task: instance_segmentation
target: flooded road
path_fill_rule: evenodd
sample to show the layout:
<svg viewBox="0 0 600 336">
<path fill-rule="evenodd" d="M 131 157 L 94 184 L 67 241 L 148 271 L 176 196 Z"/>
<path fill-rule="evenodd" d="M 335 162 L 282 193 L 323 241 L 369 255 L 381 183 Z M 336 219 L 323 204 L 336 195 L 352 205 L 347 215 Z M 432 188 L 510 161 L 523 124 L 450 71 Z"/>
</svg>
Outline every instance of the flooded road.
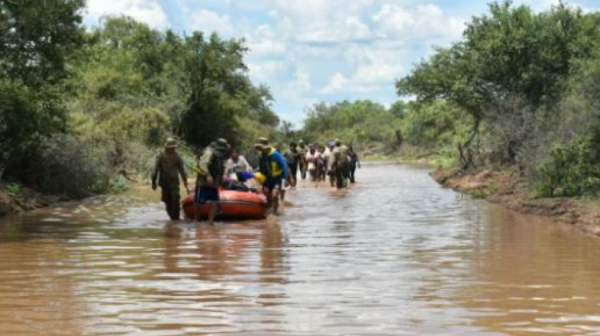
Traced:
<svg viewBox="0 0 600 336">
<path fill-rule="evenodd" d="M 367 165 L 358 172 L 359 184 L 347 192 L 335 192 L 322 185 L 307 184 L 289 194 L 290 204 L 279 221 L 231 223 L 210 227 L 168 221 L 156 194 L 143 189 L 128 196 L 98 198 L 81 204 L 66 205 L 0 221 L 0 335 L 20 336 L 41 335 L 130 335 L 151 336 L 176 335 L 485 335 L 600 335 L 600 239 L 590 238 L 571 229 L 532 217 L 522 216 L 439 187 L 422 169 L 392 165 Z"/>
</svg>

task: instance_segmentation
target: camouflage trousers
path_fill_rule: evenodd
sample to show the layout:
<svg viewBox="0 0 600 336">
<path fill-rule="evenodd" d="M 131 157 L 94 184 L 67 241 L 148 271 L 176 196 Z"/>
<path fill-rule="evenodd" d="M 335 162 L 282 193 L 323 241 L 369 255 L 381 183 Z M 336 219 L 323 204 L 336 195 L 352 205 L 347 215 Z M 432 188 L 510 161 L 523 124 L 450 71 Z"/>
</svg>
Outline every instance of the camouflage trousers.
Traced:
<svg viewBox="0 0 600 336">
<path fill-rule="evenodd" d="M 180 190 L 178 186 L 172 187 L 162 187 L 162 200 L 165 204 L 166 210 L 171 220 L 179 220 L 180 218 L 181 207 L 180 204 Z"/>
<path fill-rule="evenodd" d="M 334 172 L 335 172 L 336 187 L 339 189 L 346 188 L 350 170 L 349 164 L 347 162 L 343 162 L 338 164 L 337 165 Z"/>
</svg>

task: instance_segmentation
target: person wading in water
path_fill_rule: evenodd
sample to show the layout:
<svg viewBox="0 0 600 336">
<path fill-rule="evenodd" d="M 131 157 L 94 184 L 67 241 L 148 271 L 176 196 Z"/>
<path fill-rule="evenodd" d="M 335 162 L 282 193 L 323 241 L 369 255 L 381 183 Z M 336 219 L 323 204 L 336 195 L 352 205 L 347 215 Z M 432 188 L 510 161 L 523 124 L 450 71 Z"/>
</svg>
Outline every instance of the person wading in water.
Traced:
<svg viewBox="0 0 600 336">
<path fill-rule="evenodd" d="M 339 139 L 335 139 L 335 146 L 332 152 L 331 158 L 333 161 L 331 165 L 335 175 L 335 180 L 337 189 L 347 188 L 347 182 L 349 174 L 350 163 L 348 153 L 348 149 Z"/>
<path fill-rule="evenodd" d="M 357 168 L 361 168 L 360 160 L 359 159 L 358 155 L 354 150 L 353 146 L 350 146 L 349 149 L 348 155 L 350 159 L 350 165 L 349 178 L 351 183 L 355 183 L 355 173 Z"/>
<path fill-rule="evenodd" d="M 274 215 L 279 215 L 279 202 L 280 194 L 282 191 L 283 183 L 288 177 L 288 168 L 286 160 L 283 157 L 278 151 L 270 145 L 268 139 L 264 138 L 259 138 L 257 143 L 255 144 L 255 148 L 258 152 L 259 160 L 259 170 L 266 178 L 264 185 L 265 190 L 269 207 Z"/>
<path fill-rule="evenodd" d="M 165 203 L 167 213 L 172 220 L 180 220 L 180 200 L 179 177 L 188 191 L 187 177 L 184 166 L 184 162 L 176 150 L 177 146 L 177 141 L 171 137 L 167 139 L 164 152 L 157 157 L 154 169 L 152 175 L 152 189 L 155 190 L 160 186 L 162 193 L 161 201 Z"/>
<path fill-rule="evenodd" d="M 288 182 L 291 187 L 294 188 L 297 186 L 297 174 L 298 170 L 302 157 L 297 148 L 297 144 L 294 142 L 290 142 L 290 148 L 284 155 L 285 158 L 288 165 L 289 171 L 289 175 Z"/>
<path fill-rule="evenodd" d="M 224 164 L 225 160 L 229 154 L 230 148 L 228 142 L 224 139 L 219 139 L 205 149 L 197 165 L 197 174 L 195 200 L 196 210 L 196 221 L 199 222 L 200 218 L 201 208 L 207 203 L 210 207 L 208 218 L 208 224 L 213 225 L 219 206 L 219 187 L 221 186 L 224 172 Z"/>
<path fill-rule="evenodd" d="M 309 151 L 309 147 L 305 144 L 303 140 L 300 140 L 298 144 L 298 151 L 300 155 L 300 160 L 299 164 L 300 172 L 302 180 L 305 180 L 307 175 L 308 166 L 308 162 L 306 161 L 306 157 Z"/>
</svg>

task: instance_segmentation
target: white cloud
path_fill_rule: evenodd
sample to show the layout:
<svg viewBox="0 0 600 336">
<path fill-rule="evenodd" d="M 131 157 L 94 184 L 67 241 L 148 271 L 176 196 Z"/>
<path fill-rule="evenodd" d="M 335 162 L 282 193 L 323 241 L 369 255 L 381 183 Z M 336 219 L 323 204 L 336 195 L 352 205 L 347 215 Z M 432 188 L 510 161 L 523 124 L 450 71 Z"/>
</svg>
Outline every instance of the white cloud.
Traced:
<svg viewBox="0 0 600 336">
<path fill-rule="evenodd" d="M 285 53 L 287 45 L 284 39 L 273 32 L 271 25 L 260 25 L 252 35 L 246 36 L 250 50 L 250 54 L 255 57 L 260 56 L 267 56 L 271 57 Z"/>
<path fill-rule="evenodd" d="M 193 13 L 189 19 L 191 24 L 189 24 L 192 29 L 201 31 L 209 34 L 215 32 L 222 36 L 230 36 L 234 34 L 235 30 L 231 21 L 230 17 L 226 15 L 221 15 L 213 11 L 202 9 Z"/>
<path fill-rule="evenodd" d="M 329 84 L 324 88 L 320 91 L 320 93 L 325 94 L 330 94 L 344 90 L 348 85 L 350 81 L 345 75 L 339 72 L 336 72 L 331 78 Z"/>
<path fill-rule="evenodd" d="M 92 25 L 97 25 L 103 16 L 114 15 L 124 15 L 129 16 L 137 20 L 145 23 L 154 28 L 165 29 L 170 25 L 166 14 L 156 0 L 87 0 L 87 16 L 86 20 Z"/>
<path fill-rule="evenodd" d="M 298 69 L 295 74 L 295 78 L 294 85 L 293 85 L 296 89 L 300 91 L 307 92 L 311 90 L 312 86 L 310 80 L 310 75 L 306 72 Z"/>
<path fill-rule="evenodd" d="M 394 80 L 403 74 L 405 70 L 403 66 L 406 50 L 402 48 L 390 47 L 386 42 L 379 42 L 364 46 L 354 46 L 346 49 L 346 61 L 352 65 L 353 71 L 350 75 L 344 75 L 343 73 L 337 72 L 331 76 L 328 83 L 324 88 L 320 90 L 321 94 L 329 95 L 341 92 L 359 92 L 363 93 L 377 91 L 387 87 L 388 88 L 393 87 Z"/>
<path fill-rule="evenodd" d="M 270 12 L 271 16 L 280 23 L 279 29 L 290 38 L 303 43 L 329 43 L 362 40 L 372 37 L 372 33 L 368 24 L 364 19 L 365 10 L 372 4 L 374 0 L 355 0 L 351 1 L 337 0 L 274 0 L 274 9 Z"/>
<path fill-rule="evenodd" d="M 373 18 L 379 26 L 378 32 L 381 37 L 389 39 L 427 39 L 454 40 L 460 37 L 465 27 L 465 22 L 458 18 L 450 17 L 443 12 L 441 8 L 430 4 L 424 5 L 420 5 L 415 8 L 406 8 L 395 5 L 385 4 Z"/>
<path fill-rule="evenodd" d="M 263 60 L 258 61 L 249 61 L 247 64 L 251 77 L 258 82 L 262 82 L 271 83 L 275 78 L 280 73 L 285 70 L 285 64 L 283 61 Z"/>
<path fill-rule="evenodd" d="M 353 74 L 349 77 L 337 71 L 331 78 L 329 82 L 324 88 L 320 90 L 321 94 L 329 95 L 341 92 L 358 92 L 362 93 L 378 91 L 386 88 L 393 87 L 394 80 L 403 72 L 404 68 L 399 65 L 380 63 L 370 63 L 359 66 Z"/>
</svg>

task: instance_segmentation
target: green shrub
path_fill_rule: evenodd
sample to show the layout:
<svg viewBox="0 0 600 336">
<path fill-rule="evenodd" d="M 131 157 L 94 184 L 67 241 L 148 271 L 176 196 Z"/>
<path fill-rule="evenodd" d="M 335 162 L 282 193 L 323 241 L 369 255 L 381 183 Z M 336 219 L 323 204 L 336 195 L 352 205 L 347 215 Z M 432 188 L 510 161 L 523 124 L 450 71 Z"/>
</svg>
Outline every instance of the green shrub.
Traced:
<svg viewBox="0 0 600 336">
<path fill-rule="evenodd" d="M 537 195 L 542 197 L 569 196 L 577 196 L 592 195 L 597 196 L 600 192 L 600 167 L 594 158 L 591 137 L 585 137 L 569 145 L 554 145 L 551 150 L 549 159 L 538 168 L 536 188 Z"/>
<path fill-rule="evenodd" d="M 17 178 L 25 184 L 43 192 L 68 195 L 74 197 L 83 197 L 93 193 L 107 191 L 113 171 L 110 148 L 98 146 L 91 141 L 78 138 L 72 135 L 60 134 L 46 139 L 39 147 L 32 148 L 27 155 L 18 164 L 11 168 L 10 175 Z"/>
<path fill-rule="evenodd" d="M 22 188 L 19 184 L 11 183 L 12 184 L 8 184 L 5 188 L 8 195 L 15 198 L 18 198 L 22 196 Z"/>
</svg>

